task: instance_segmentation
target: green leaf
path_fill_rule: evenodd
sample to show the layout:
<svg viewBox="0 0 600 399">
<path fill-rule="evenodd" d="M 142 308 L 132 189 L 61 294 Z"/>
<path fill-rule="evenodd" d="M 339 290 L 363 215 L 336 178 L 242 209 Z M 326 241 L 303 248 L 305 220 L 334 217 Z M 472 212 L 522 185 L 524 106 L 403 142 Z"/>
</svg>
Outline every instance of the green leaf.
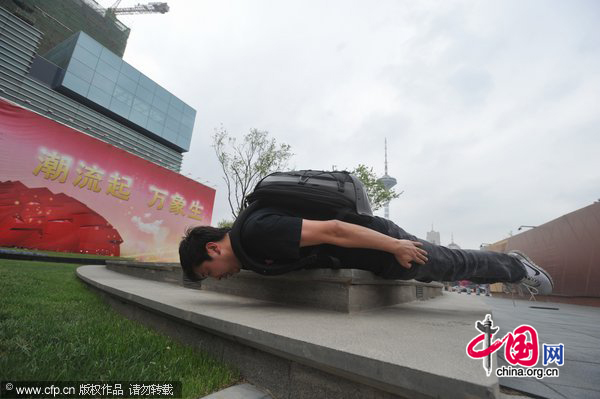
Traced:
<svg viewBox="0 0 600 399">
<path fill-rule="evenodd" d="M 374 211 L 381 208 L 388 202 L 399 197 L 401 195 L 393 190 L 395 189 L 387 190 L 381 181 L 379 180 L 372 167 L 368 167 L 363 164 L 359 164 L 351 173 L 355 175 L 365 186 L 372 208 Z"/>
</svg>

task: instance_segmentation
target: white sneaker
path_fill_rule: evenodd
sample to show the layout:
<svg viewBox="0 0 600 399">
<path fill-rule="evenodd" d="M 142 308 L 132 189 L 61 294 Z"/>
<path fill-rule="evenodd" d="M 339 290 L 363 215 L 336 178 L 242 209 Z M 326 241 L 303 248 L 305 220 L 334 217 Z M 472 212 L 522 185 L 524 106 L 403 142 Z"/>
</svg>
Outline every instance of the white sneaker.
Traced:
<svg viewBox="0 0 600 399">
<path fill-rule="evenodd" d="M 507 254 L 518 259 L 524 266 L 528 274 L 517 284 L 521 284 L 527 288 L 532 294 L 543 295 L 548 295 L 552 293 L 554 285 L 552 278 L 544 269 L 537 265 L 526 255 L 522 251 L 512 250 Z"/>
</svg>

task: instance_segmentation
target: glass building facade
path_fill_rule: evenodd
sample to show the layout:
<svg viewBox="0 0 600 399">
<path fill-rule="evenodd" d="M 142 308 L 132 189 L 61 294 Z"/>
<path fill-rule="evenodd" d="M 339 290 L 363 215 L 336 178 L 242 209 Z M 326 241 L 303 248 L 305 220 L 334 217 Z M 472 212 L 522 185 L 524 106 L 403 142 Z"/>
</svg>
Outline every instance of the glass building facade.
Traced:
<svg viewBox="0 0 600 399">
<path fill-rule="evenodd" d="M 48 52 L 44 57 L 63 69 L 64 73 L 59 74 L 54 83 L 55 88 L 75 93 L 92 103 L 97 107 L 110 111 L 145 131 L 161 138 L 184 152 L 189 150 L 196 111 L 182 101 L 83 32 L 79 32 L 74 35 Z"/>
</svg>

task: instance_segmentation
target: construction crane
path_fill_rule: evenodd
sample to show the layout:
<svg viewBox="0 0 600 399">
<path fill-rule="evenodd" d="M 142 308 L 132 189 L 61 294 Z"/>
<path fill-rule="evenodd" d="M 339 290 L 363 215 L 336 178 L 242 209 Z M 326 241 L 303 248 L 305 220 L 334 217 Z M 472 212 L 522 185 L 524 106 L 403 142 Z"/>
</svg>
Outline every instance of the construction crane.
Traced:
<svg viewBox="0 0 600 399">
<path fill-rule="evenodd" d="M 117 0 L 111 7 L 107 9 L 107 13 L 114 16 L 117 15 L 145 14 L 148 13 L 158 13 L 163 14 L 169 11 L 169 7 L 167 3 L 163 2 L 151 2 L 147 4 L 140 4 L 130 7 L 117 8 L 121 0 Z"/>
</svg>

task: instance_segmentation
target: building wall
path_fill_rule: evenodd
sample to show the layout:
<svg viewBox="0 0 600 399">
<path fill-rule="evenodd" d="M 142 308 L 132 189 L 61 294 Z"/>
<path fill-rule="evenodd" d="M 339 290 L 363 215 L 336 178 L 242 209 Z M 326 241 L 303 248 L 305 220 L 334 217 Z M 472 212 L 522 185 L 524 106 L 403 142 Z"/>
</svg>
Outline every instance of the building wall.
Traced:
<svg viewBox="0 0 600 399">
<path fill-rule="evenodd" d="M 120 57 L 124 54 L 130 29 L 118 21 L 106 16 L 101 6 L 92 0 L 0 0 L 0 6 L 9 11 L 36 28 L 43 33 L 37 52 L 42 55 L 80 30 L 86 31 L 104 46 Z"/>
<path fill-rule="evenodd" d="M 520 250 L 524 252 L 535 262 L 549 272 L 555 283 L 554 295 L 590 297 L 600 297 L 600 204 L 598 202 L 565 215 L 535 228 L 488 246 L 484 249 L 502 252 L 507 252 L 511 250 Z"/>
<path fill-rule="evenodd" d="M 183 155 L 177 151 L 159 143 L 132 129 L 80 103 L 53 90 L 46 85 L 28 76 L 43 33 L 0 7 L 0 97 L 18 104 L 80 131 L 109 143 L 117 147 L 174 171 L 180 170 Z"/>
</svg>

